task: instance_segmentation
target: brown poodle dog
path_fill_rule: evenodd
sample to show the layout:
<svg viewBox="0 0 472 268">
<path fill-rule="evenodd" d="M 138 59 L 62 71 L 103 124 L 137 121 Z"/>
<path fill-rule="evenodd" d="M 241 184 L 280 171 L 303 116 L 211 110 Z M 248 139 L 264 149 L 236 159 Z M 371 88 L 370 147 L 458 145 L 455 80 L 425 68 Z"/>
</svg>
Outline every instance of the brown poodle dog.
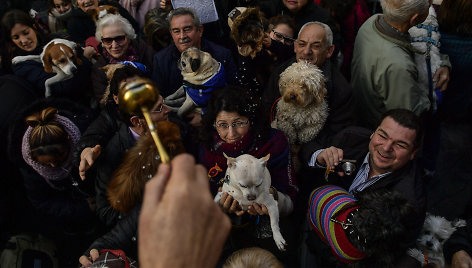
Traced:
<svg viewBox="0 0 472 268">
<path fill-rule="evenodd" d="M 138 204 L 141 203 L 145 184 L 155 174 L 160 163 L 159 153 L 149 132 L 139 139 L 134 147 L 128 151 L 125 155 L 122 163 L 113 175 L 108 186 L 107 193 L 108 199 L 113 209 L 125 213 L 127 213 Z M 166 150 L 171 158 L 185 151 L 180 134 L 180 128 L 175 124 L 168 121 L 161 121 L 156 124 L 156 128 L 160 138 Z"/>
</svg>

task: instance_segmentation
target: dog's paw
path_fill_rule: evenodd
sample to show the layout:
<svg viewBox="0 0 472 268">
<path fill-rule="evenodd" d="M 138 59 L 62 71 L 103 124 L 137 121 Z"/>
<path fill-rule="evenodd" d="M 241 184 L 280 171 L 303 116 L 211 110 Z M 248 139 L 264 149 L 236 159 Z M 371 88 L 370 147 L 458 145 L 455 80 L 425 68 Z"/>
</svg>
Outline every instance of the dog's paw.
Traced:
<svg viewBox="0 0 472 268">
<path fill-rule="evenodd" d="M 419 262 L 424 263 L 425 261 L 424 254 L 418 249 L 414 248 L 410 248 L 409 250 L 408 248 L 407 254 L 412 257 L 419 261 Z"/>
<path fill-rule="evenodd" d="M 21 56 L 17 56 L 15 57 L 10 61 L 12 61 L 12 65 L 15 65 L 23 61 Z"/>
<path fill-rule="evenodd" d="M 281 234 L 273 234 L 273 237 L 275 242 L 277 246 L 280 251 L 285 251 L 285 246 L 287 245 L 284 239 Z"/>
</svg>

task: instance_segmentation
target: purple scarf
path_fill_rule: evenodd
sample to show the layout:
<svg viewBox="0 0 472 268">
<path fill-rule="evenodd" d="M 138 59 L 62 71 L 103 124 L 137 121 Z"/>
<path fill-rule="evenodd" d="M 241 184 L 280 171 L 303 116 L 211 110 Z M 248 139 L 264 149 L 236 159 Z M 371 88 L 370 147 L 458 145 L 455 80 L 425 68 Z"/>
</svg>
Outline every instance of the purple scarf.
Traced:
<svg viewBox="0 0 472 268">
<path fill-rule="evenodd" d="M 106 49 L 102 49 L 102 53 L 103 57 L 107 60 L 109 64 L 116 64 L 122 61 L 138 61 L 138 58 L 137 53 L 133 46 L 132 47 L 131 42 L 128 46 L 127 50 L 124 54 L 121 59 L 117 59 L 110 55 Z"/>
<path fill-rule="evenodd" d="M 40 163 L 32 159 L 30 153 L 30 145 L 29 141 L 31 133 L 33 128 L 29 126 L 26 131 L 23 137 L 22 142 L 22 154 L 23 158 L 27 164 L 33 168 L 39 175 L 41 175 L 50 186 L 55 189 L 59 189 L 51 181 L 60 181 L 68 176 L 72 167 L 72 154 L 73 153 L 69 152 L 67 160 L 59 167 L 51 167 Z M 71 121 L 67 118 L 60 115 L 56 115 L 56 121 L 60 123 L 70 138 L 70 149 L 74 148 L 78 141 L 81 135 L 80 131 L 76 125 Z"/>
</svg>

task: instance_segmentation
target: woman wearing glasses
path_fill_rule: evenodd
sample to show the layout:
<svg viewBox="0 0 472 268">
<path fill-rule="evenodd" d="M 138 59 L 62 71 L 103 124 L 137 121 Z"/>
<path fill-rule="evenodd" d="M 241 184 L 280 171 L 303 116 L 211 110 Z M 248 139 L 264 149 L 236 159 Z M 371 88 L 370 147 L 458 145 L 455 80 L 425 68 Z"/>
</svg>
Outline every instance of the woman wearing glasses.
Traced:
<svg viewBox="0 0 472 268">
<path fill-rule="evenodd" d="M 281 131 L 269 128 L 268 118 L 257 110 L 260 106 L 254 104 L 250 97 L 243 89 L 228 87 L 217 91 L 210 100 L 207 111 L 202 120 L 203 125 L 200 133 L 200 137 L 202 142 L 198 161 L 207 168 L 212 194 L 215 195 L 221 185 L 220 182 L 224 177 L 227 166 L 227 161 L 223 153 L 233 158 L 243 154 L 250 154 L 258 158 L 265 156 L 270 153 L 270 158 L 267 165 L 272 179 L 272 192 L 278 191 L 274 196 L 278 196 L 279 200 L 283 198 L 288 200 L 288 205 L 284 208 L 279 201 L 280 217 L 284 217 L 291 213 L 293 208 L 293 202 L 298 190 L 289 154 L 290 150 L 286 137 Z M 231 238 L 233 250 L 243 247 L 242 243 L 256 240 L 260 246 L 277 251 L 271 235 L 270 228 L 265 229 L 268 222 L 267 209 L 263 205 L 255 204 L 246 212 L 242 212 L 237 201 L 233 200 L 230 195 L 223 194 L 219 206 L 237 222 L 246 221 L 250 223 L 248 227 L 243 230 L 241 234 Z M 257 215 L 266 215 L 261 218 Z M 259 221 L 264 224 L 255 224 Z M 247 216 L 249 213 L 252 217 Z"/>
<path fill-rule="evenodd" d="M 151 74 L 152 61 L 155 51 L 142 40 L 136 37 L 135 31 L 127 19 L 119 15 L 109 14 L 102 18 L 97 26 L 95 37 L 101 43 L 98 49 L 101 56 L 94 65 L 92 75 L 94 98 L 97 102 L 102 98 L 108 83 L 105 73 L 100 67 L 110 64 L 115 64 L 124 61 L 132 61 L 141 63 L 145 65 Z"/>
</svg>

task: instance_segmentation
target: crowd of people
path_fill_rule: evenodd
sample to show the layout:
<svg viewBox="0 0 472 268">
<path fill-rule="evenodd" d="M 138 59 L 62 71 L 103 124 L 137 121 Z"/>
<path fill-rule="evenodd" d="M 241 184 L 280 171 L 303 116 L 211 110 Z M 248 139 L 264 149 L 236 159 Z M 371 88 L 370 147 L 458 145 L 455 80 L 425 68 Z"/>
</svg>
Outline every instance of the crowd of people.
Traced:
<svg viewBox="0 0 472 268">
<path fill-rule="evenodd" d="M 444 260 L 452 267 L 472 267 L 472 152 L 471 148 L 472 84 L 466 80 L 472 73 L 472 2 L 467 0 L 380 0 L 381 8 L 370 10 L 371 0 L 272 0 L 212 1 L 214 6 L 174 7 L 171 0 L 21 0 L 0 2 L 1 30 L 0 40 L 1 144 L 0 162 L 3 172 L 0 182 L 0 243 L 5 251 L 10 249 L 11 239 L 19 234 L 39 234 L 52 240 L 58 253 L 51 258 L 61 267 L 87 267 L 102 261 L 101 254 L 111 252 L 121 259 L 137 260 L 140 267 L 350 267 L 422 267 L 421 263 L 406 252 L 415 247 L 428 212 L 452 220 L 459 218 L 468 220 L 468 225 L 457 230 L 444 245 Z M 341 221 L 336 213 L 324 223 L 309 215 L 318 215 L 313 191 L 323 185 L 336 185 L 361 206 L 363 197 L 373 193 L 403 200 L 391 206 L 384 204 L 369 212 L 391 220 L 396 226 L 382 232 L 381 226 L 366 231 L 387 239 L 393 232 L 396 237 L 387 243 L 370 245 L 366 236 L 361 244 L 353 238 L 350 220 L 366 223 L 352 208 Z M 270 156 L 265 164 L 271 177 L 270 193 L 278 204 L 280 230 L 286 242 L 285 251 L 280 251 L 272 236 L 271 217 L 265 204 L 253 203 L 245 211 L 231 193 L 223 193 L 216 204 L 213 199 L 229 181 L 229 160 L 244 154 L 260 158 Z M 325 113 L 316 133 L 304 134 L 309 140 L 301 140 L 276 123 L 295 112 L 282 108 L 289 103 L 308 113 L 313 90 L 320 90 Z M 148 117 L 141 112 L 125 110 L 124 88 L 137 81 L 147 84 L 157 94 L 147 101 Z M 336 223 L 349 232 L 338 246 L 323 236 L 322 226 Z M 163 162 L 150 132 L 149 121 L 154 125 L 171 159 L 170 163 Z M 219 70 L 200 85 L 187 79 L 186 69 L 199 79 L 199 66 Z M 188 101 L 175 102 L 174 96 L 183 88 L 186 92 L 181 98 L 200 97 L 194 103 L 198 108 L 181 113 L 179 107 Z M 303 112 L 291 120 L 305 132 L 315 123 Z M 322 75 L 316 87 L 303 71 L 293 74 L 293 66 L 302 66 Z M 202 23 L 194 7 L 218 13 L 214 21 Z M 191 47 L 210 54 L 218 65 L 208 67 L 213 61 L 187 53 Z M 427 30 L 423 39 L 412 38 L 410 32 L 415 27 Z M 431 46 L 439 48 L 438 61 L 434 62 Z M 411 42 L 425 42 L 425 50 L 418 49 Z M 334 241 L 342 239 L 331 228 Z M 353 170 L 345 170 L 346 162 L 355 166 Z M 395 205 L 404 212 L 395 215 Z M 356 249 L 343 252 L 349 245 Z"/>
</svg>

